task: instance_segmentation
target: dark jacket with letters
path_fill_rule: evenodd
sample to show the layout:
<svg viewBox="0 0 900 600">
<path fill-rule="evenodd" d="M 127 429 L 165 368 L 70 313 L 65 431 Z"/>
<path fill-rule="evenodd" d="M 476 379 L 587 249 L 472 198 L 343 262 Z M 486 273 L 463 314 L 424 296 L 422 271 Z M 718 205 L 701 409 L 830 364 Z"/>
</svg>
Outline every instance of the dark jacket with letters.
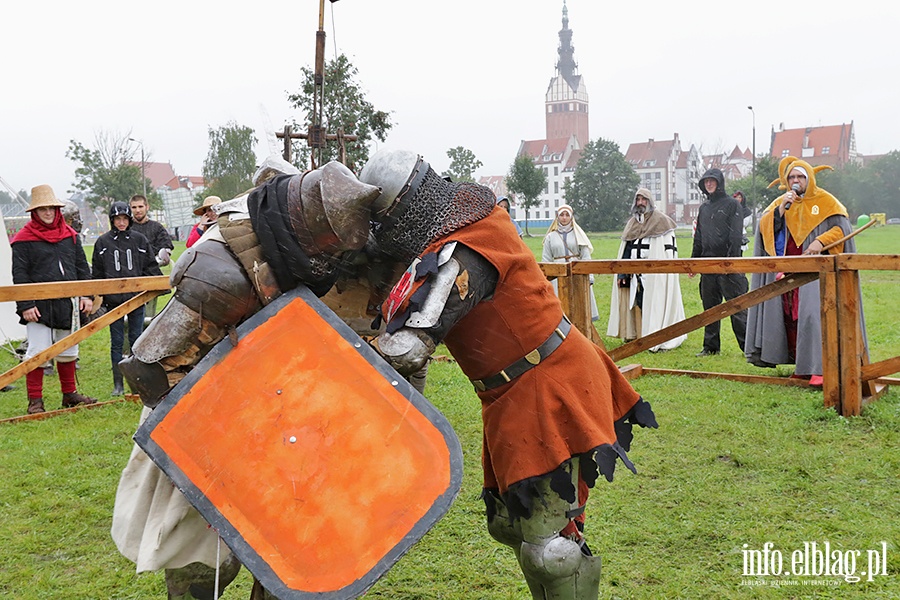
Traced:
<svg viewBox="0 0 900 600">
<path fill-rule="evenodd" d="M 156 261 L 149 241 L 141 233 L 128 229 L 121 231 L 114 229 L 97 238 L 94 248 L 92 262 L 94 279 L 107 279 L 127 277 L 154 276 L 163 275 Z M 105 295 L 103 305 L 108 308 L 114 308 L 137 294 L 131 293 Z"/>
</svg>

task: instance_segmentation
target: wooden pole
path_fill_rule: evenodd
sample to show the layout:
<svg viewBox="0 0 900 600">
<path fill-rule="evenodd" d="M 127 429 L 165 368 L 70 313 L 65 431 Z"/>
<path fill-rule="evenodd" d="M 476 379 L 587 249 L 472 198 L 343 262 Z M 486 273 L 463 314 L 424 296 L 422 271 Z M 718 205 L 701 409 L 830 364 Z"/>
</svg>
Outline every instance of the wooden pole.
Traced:
<svg viewBox="0 0 900 600">
<path fill-rule="evenodd" d="M 860 376 L 861 359 L 860 350 L 862 343 L 859 321 L 859 276 L 858 271 L 837 270 L 837 308 L 838 330 L 840 334 L 840 366 L 841 412 L 842 416 L 854 416 L 860 414 L 862 403 L 862 392 Z"/>
<path fill-rule="evenodd" d="M 751 291 L 710 309 L 646 336 L 642 337 L 618 347 L 609 352 L 610 357 L 615 361 L 634 355 L 666 341 L 737 313 L 749 307 L 780 295 L 792 289 L 816 280 L 819 274 L 811 273 L 787 274 L 781 279 Z"/>
<path fill-rule="evenodd" d="M 140 293 L 102 316 L 55 343 L 48 348 L 0 375 L 0 387 L 3 387 L 25 375 L 47 361 L 80 342 L 160 294 L 148 291 Z"/>
<path fill-rule="evenodd" d="M 837 281 L 835 271 L 821 273 L 820 278 L 820 304 L 822 343 L 823 393 L 824 406 L 834 408 L 840 412 L 841 386 L 840 339 L 837 304 Z"/>
<path fill-rule="evenodd" d="M 823 248 L 820 253 L 823 253 L 830 249 L 835 247 L 844 242 L 850 239 L 863 231 L 874 224 L 876 221 L 873 219 L 861 227 L 853 231 L 849 234 L 840 239 L 825 246 Z"/>
</svg>

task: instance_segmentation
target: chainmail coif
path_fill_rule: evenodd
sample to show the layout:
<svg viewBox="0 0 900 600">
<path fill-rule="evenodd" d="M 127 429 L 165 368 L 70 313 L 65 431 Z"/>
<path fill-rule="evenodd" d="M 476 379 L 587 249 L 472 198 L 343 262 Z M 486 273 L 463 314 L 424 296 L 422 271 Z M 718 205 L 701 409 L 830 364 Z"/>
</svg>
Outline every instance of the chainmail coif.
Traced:
<svg viewBox="0 0 900 600">
<path fill-rule="evenodd" d="M 496 201 L 493 193 L 486 187 L 471 182 L 449 182 L 438 175 L 429 167 L 421 184 L 411 200 L 407 209 L 393 228 L 386 230 L 379 222 L 374 225 L 373 232 L 379 248 L 396 259 L 408 263 L 418 256 L 435 240 L 487 216 L 493 210 Z"/>
</svg>

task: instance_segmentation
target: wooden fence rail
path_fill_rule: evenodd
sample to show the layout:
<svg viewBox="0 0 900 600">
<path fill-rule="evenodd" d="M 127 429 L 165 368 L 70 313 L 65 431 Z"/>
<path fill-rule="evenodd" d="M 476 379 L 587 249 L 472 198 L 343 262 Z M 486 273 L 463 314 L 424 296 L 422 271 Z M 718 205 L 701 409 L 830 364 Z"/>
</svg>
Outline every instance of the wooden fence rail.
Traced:
<svg viewBox="0 0 900 600">
<path fill-rule="evenodd" d="M 835 408 L 844 416 L 857 415 L 865 403 L 878 397 L 886 383 L 900 383 L 883 377 L 900 371 L 900 356 L 870 364 L 860 324 L 859 270 L 900 270 L 900 255 L 840 254 L 788 257 L 676 259 L 658 260 L 595 260 L 558 264 L 542 263 L 541 267 L 546 277 L 557 279 L 560 299 L 573 324 L 603 348 L 603 343 L 592 322 L 589 309 L 590 275 L 666 273 L 786 273 L 783 278 L 647 336 L 627 343 L 609 352 L 614 361 L 626 358 L 670 339 L 697 329 L 817 279 L 820 283 L 823 355 L 823 387 L 824 405 Z M 786 379 L 777 377 L 639 368 L 630 368 L 630 376 L 653 372 L 708 378 L 714 377 L 783 385 Z"/>
<path fill-rule="evenodd" d="M 166 293 L 170 290 L 168 276 L 145 277 L 93 280 L 0 286 L 0 301 L 32 300 L 99 295 L 117 293 L 137 292 L 139 294 L 52 345 L 47 349 L 10 369 L 0 375 L 0 387 L 7 385 L 67 349 L 82 341 L 156 296 Z"/>
</svg>

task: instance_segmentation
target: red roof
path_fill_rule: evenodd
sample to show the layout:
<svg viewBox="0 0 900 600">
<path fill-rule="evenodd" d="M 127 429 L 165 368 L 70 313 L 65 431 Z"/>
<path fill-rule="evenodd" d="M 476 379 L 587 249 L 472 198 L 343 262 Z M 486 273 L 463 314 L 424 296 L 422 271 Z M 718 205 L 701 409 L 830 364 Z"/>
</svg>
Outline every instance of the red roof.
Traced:
<svg viewBox="0 0 900 600">
<path fill-rule="evenodd" d="M 773 131 L 770 150 L 770 154 L 773 158 L 778 159 L 790 155 L 807 160 L 816 165 L 826 164 L 833 166 L 841 166 L 851 161 L 851 150 L 854 150 L 855 138 L 853 131 L 853 121 L 849 124 L 791 129 Z"/>
<path fill-rule="evenodd" d="M 625 155 L 626 160 L 636 169 L 643 168 L 664 168 L 667 164 L 668 160 L 677 141 L 676 139 L 671 140 L 657 141 L 651 139 L 646 142 L 630 144 Z"/>
<path fill-rule="evenodd" d="M 170 163 L 152 162 L 147 162 L 143 163 L 144 175 L 151 181 L 152 189 L 157 189 L 164 186 L 172 190 L 182 187 L 187 187 L 187 182 L 190 181 L 193 188 L 205 187 L 205 180 L 200 176 L 178 176 Z M 127 163 L 141 168 L 142 163 L 139 161 L 130 161 Z"/>
<path fill-rule="evenodd" d="M 522 142 L 521 153 L 528 155 L 535 159 L 536 164 L 548 162 L 561 162 L 567 148 L 569 138 L 557 138 L 559 139 L 539 140 L 527 140 Z"/>
</svg>

